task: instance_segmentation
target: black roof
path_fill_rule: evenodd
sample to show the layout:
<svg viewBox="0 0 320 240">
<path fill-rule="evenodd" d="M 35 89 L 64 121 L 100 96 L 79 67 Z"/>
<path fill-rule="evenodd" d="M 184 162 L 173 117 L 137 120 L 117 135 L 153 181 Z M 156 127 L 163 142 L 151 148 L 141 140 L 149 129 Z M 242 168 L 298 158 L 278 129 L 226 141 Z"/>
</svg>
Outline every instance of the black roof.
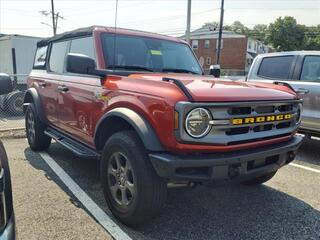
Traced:
<svg viewBox="0 0 320 240">
<path fill-rule="evenodd" d="M 111 31 L 115 30 L 114 29 L 113 27 L 108 27 L 95 25 L 89 27 L 81 28 L 74 30 L 62 33 L 52 37 L 43 39 L 39 41 L 38 40 L 37 46 L 39 47 L 47 45 L 51 42 L 53 42 L 72 38 L 84 36 L 92 35 L 92 33 L 95 29 L 99 28 Z M 137 32 L 158 38 L 159 37 L 167 39 L 174 41 L 183 41 L 176 38 L 163 35 L 155 33 L 145 32 L 147 31 L 135 30 L 122 28 L 118 28 L 116 29 L 133 32 L 137 33 Z"/>
<path fill-rule="evenodd" d="M 51 42 L 67 39 L 77 37 L 89 35 L 91 35 L 93 31 L 96 26 L 91 26 L 89 27 L 81 28 L 74 30 L 62 33 L 52 37 L 48 38 L 46 38 L 37 42 L 37 46 L 39 47 L 47 45 Z"/>
</svg>

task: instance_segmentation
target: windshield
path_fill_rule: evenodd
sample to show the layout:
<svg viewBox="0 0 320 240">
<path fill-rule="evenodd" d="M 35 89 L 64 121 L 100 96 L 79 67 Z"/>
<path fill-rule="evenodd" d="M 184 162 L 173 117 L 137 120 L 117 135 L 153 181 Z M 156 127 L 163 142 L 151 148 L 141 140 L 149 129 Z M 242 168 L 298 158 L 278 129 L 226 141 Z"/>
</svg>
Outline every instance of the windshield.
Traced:
<svg viewBox="0 0 320 240">
<path fill-rule="evenodd" d="M 115 41 L 114 34 L 102 34 L 102 42 L 105 59 L 107 63 L 107 69 L 119 69 L 133 71 L 167 72 L 202 74 L 202 70 L 199 64 L 191 50 L 186 44 L 170 41 L 145 37 L 137 36 L 117 35 Z M 114 42 L 117 49 L 114 52 Z"/>
</svg>

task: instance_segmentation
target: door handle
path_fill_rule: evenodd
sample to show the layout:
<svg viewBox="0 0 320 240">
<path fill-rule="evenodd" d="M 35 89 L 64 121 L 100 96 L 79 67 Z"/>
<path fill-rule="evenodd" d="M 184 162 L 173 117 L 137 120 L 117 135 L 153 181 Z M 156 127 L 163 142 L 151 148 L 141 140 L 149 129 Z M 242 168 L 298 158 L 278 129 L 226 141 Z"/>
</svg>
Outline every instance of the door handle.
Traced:
<svg viewBox="0 0 320 240">
<path fill-rule="evenodd" d="M 58 91 L 63 92 L 65 92 L 69 91 L 69 88 L 65 86 L 58 86 L 58 89 L 57 87 Z"/>
<path fill-rule="evenodd" d="M 43 88 L 47 86 L 48 85 L 44 82 L 40 82 L 39 85 L 39 86 Z"/>
<path fill-rule="evenodd" d="M 299 89 L 295 89 L 296 93 L 298 94 L 305 95 L 303 94 L 308 94 L 309 92 L 309 90 L 307 89 L 301 88 L 297 88 Z"/>
</svg>

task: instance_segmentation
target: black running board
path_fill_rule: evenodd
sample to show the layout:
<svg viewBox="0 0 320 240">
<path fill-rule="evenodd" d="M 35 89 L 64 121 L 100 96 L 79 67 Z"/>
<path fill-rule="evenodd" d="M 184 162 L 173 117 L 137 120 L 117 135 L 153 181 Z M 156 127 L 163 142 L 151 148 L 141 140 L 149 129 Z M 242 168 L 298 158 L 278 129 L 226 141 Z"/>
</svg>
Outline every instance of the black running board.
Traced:
<svg viewBox="0 0 320 240">
<path fill-rule="evenodd" d="M 54 129 L 49 127 L 45 132 L 46 135 L 52 138 L 57 142 L 65 147 L 78 156 L 82 158 L 99 158 L 100 156 L 99 154 L 92 149 L 79 142 L 60 132 Z"/>
</svg>

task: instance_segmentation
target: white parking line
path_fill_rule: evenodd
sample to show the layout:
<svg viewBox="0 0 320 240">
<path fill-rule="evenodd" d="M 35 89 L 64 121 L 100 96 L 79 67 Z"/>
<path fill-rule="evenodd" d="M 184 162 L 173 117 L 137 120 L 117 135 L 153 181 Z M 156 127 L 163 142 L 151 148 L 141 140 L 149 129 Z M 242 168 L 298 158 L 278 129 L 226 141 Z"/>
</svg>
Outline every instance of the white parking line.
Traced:
<svg viewBox="0 0 320 240">
<path fill-rule="evenodd" d="M 313 168 L 298 164 L 294 163 L 290 163 L 289 165 L 299 168 L 310 171 L 317 173 L 319 173 L 320 175 L 320 170 L 318 169 Z"/>
<path fill-rule="evenodd" d="M 73 194 L 83 205 L 92 215 L 96 220 L 105 230 L 109 232 L 114 239 L 119 240 L 132 240 L 105 212 L 89 197 L 71 177 L 55 162 L 53 158 L 51 158 L 49 154 L 45 152 L 41 152 L 40 155 L 43 159 Z"/>
</svg>

